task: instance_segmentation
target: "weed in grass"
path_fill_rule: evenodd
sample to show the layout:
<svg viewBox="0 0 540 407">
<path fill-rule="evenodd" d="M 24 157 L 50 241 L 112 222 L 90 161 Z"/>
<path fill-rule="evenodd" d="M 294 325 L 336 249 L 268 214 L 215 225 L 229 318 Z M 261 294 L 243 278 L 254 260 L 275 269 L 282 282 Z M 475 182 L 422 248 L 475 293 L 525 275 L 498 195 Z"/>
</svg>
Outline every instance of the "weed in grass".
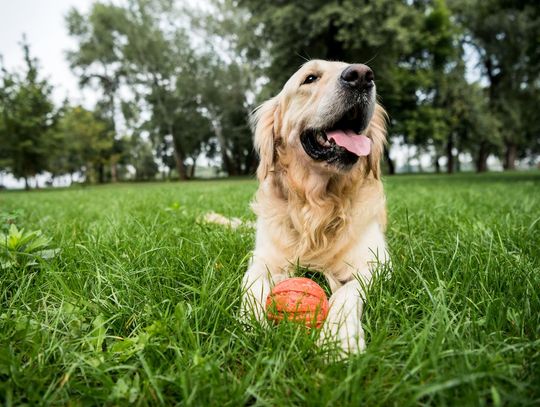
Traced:
<svg viewBox="0 0 540 407">
<path fill-rule="evenodd" d="M 16 268 L 21 270 L 28 267 L 38 265 L 38 261 L 44 260 L 48 260 L 58 255 L 59 249 L 53 249 L 49 248 L 50 243 L 50 239 L 46 238 L 40 231 L 35 231 L 27 232 L 23 229 L 19 230 L 13 222 L 6 234 L 0 232 L 0 269 Z"/>
</svg>

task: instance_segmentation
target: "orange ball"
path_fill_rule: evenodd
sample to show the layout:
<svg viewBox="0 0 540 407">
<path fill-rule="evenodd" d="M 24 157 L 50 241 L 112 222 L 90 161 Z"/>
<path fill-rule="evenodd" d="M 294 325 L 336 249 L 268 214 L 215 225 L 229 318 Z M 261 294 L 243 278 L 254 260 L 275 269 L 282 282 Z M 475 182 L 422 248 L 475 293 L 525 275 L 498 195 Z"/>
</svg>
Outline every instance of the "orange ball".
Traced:
<svg viewBox="0 0 540 407">
<path fill-rule="evenodd" d="M 290 278 L 276 285 L 271 291 L 266 300 L 267 317 L 276 323 L 285 320 L 304 323 L 308 328 L 321 327 L 328 314 L 329 306 L 325 292 L 319 285 L 312 280 L 307 278 Z"/>
</svg>

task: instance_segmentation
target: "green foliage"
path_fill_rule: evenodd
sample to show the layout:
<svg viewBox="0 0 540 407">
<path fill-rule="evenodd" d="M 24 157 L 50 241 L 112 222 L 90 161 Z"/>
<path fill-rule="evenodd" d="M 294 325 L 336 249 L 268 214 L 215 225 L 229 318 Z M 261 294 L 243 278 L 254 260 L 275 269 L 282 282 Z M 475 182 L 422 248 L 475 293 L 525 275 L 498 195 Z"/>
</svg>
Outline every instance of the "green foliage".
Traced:
<svg viewBox="0 0 540 407">
<path fill-rule="evenodd" d="M 129 139 L 129 151 L 130 157 L 129 161 L 135 169 L 135 180 L 150 180 L 154 179 L 158 171 L 158 167 L 154 157 L 151 143 L 139 136 L 136 136 Z"/>
<path fill-rule="evenodd" d="M 12 224 L 16 223 L 19 219 L 23 217 L 23 213 L 21 210 L 15 209 L 12 211 L 0 211 L 0 231 L 3 232 L 7 232 L 11 226 Z"/>
<path fill-rule="evenodd" d="M 505 145 L 505 168 L 513 169 L 517 152 L 537 145 L 540 125 L 538 120 L 531 120 L 531 107 L 540 103 L 540 48 L 538 44 L 540 36 L 540 9 L 536 1 L 478 0 L 471 1 L 451 0 L 451 4 L 455 15 L 466 31 L 466 39 L 477 49 L 480 59 L 480 66 L 489 84 L 488 92 L 490 113 L 495 116 L 500 126 L 501 137 Z"/>
<path fill-rule="evenodd" d="M 45 79 L 39 79 L 38 66 L 37 60 L 31 57 L 28 44 L 23 41 L 22 46 L 25 58 L 26 70 L 23 75 L 16 72 L 10 72 L 4 67 L 0 65 L 0 147 L 0 158 L 4 166 L 17 178 L 24 178 L 28 189 L 28 178 L 41 173 L 47 169 L 47 160 L 49 152 L 52 148 L 49 137 L 55 123 L 55 108 L 51 98 L 52 87 Z"/>
<path fill-rule="evenodd" d="M 275 94 L 290 74 L 296 70 L 304 58 L 319 58 L 368 63 L 374 69 L 381 102 L 390 113 L 391 123 L 390 136 L 400 136 L 421 149 L 434 148 L 436 160 L 446 148 L 448 156 L 453 155 L 453 147 L 476 155 L 479 171 L 484 169 L 488 154 L 499 153 L 502 142 L 519 145 L 520 150 L 538 145 L 538 120 L 530 121 L 530 108 L 540 93 L 538 32 L 540 26 L 539 9 L 532 1 L 514 3 L 503 0 L 477 1 L 454 0 L 406 1 L 385 0 L 374 2 L 359 0 L 296 2 L 261 2 L 249 0 L 240 0 L 235 3 L 250 10 L 249 30 L 239 34 L 244 48 L 259 61 L 270 79 L 269 88 L 261 95 Z M 472 44 L 478 51 L 490 84 L 489 107 L 483 101 L 487 96 L 465 80 L 464 43 L 470 49 Z M 468 113 L 462 108 L 470 93 L 480 96 L 480 106 L 473 106 Z M 478 133 L 483 124 L 469 130 L 464 124 L 477 122 L 493 124 L 486 131 Z M 480 137 L 475 144 L 470 133 Z"/>
<path fill-rule="evenodd" d="M 438 149 L 452 131 L 446 118 L 452 112 L 440 103 L 440 80 L 460 56 L 460 48 L 456 46 L 459 32 L 451 22 L 451 14 L 444 0 L 416 2 L 386 0 L 374 2 L 367 2 L 359 0 L 302 2 L 270 2 L 263 5 L 256 1 L 240 0 L 238 4 L 246 7 L 252 12 L 251 29 L 264 40 L 271 56 L 267 71 L 272 89 L 266 93 L 275 93 L 291 73 L 295 71 L 304 58 L 318 58 L 368 63 L 374 69 L 378 90 L 383 106 L 389 111 L 392 125 L 390 136 L 401 136 L 408 142 L 424 148 L 434 145 Z M 245 47 L 251 47 L 250 36 L 245 36 Z M 264 54 L 260 54 L 261 60 L 268 57 Z"/>
<path fill-rule="evenodd" d="M 77 106 L 65 109 L 58 123 L 57 131 L 52 135 L 55 145 L 50 158 L 50 167 L 53 174 L 69 174 L 80 171 L 85 172 L 88 182 L 96 182 L 98 168 L 107 162 L 107 158 L 113 146 L 113 139 L 107 122 L 97 117 L 96 114 L 81 107 Z"/>
<path fill-rule="evenodd" d="M 222 62 L 214 58 L 208 58 L 199 77 L 204 84 L 201 94 L 204 106 L 208 112 L 221 153 L 221 158 L 225 169 L 229 175 L 237 175 L 254 173 L 256 162 L 255 154 L 252 143 L 251 129 L 249 128 L 248 119 L 251 106 L 246 100 L 252 86 L 253 75 L 250 71 L 250 66 L 242 63 L 233 63 L 223 66 Z"/>
<path fill-rule="evenodd" d="M 78 44 L 77 50 L 68 51 L 68 59 L 71 67 L 78 76 L 81 87 L 90 87 L 101 90 L 101 97 L 96 106 L 96 114 L 107 122 L 108 131 L 104 133 L 109 139 L 102 142 L 110 145 L 108 149 L 99 148 L 102 160 L 97 169 L 99 182 L 105 182 L 105 166 L 110 164 L 112 181 L 116 181 L 116 166 L 120 157 L 114 147 L 117 146 L 115 138 L 116 134 L 116 128 L 117 112 L 120 98 L 119 94 L 123 72 L 123 68 L 118 59 L 123 45 L 124 37 L 120 28 L 125 24 L 123 9 L 114 5 L 95 2 L 88 16 L 84 16 L 73 7 L 65 18 L 69 34 L 77 40 Z"/>
<path fill-rule="evenodd" d="M 254 244 L 254 232 L 247 228 L 229 229 L 196 221 L 202 214 L 212 211 L 247 220 L 254 219 L 248 205 L 256 188 L 255 181 L 189 182 L 179 187 L 173 184 L 120 185 L 33 193 L 1 193 L 2 209 L 22 211 L 25 230 L 41 229 L 62 251 L 62 256 L 36 273 L 15 273 L 0 280 L 0 399 L 3 404 L 142 405 L 402 405 L 534 405 L 540 396 L 540 315 L 538 243 L 540 239 L 538 172 L 525 173 L 440 176 L 395 176 L 385 180 L 389 214 L 388 240 L 393 263 L 392 276 L 380 275 L 369 289 L 363 319 L 368 345 L 365 353 L 344 361 L 333 361 L 333 354 L 316 348 L 313 335 L 289 325 L 247 330 L 238 319 L 241 280 Z"/>
<path fill-rule="evenodd" d="M 292 2 L 267 2 L 263 4 L 257 1 L 241 0 L 238 4 L 246 7 L 252 12 L 251 29 L 264 39 L 271 54 L 271 60 L 267 72 L 272 81 L 271 85 L 274 92 L 281 87 L 291 73 L 295 71 L 304 58 L 318 58 L 365 62 L 370 61 L 383 87 L 399 86 L 391 76 L 402 68 L 396 62 L 406 61 L 406 56 L 412 52 L 420 34 L 421 15 L 416 8 L 410 7 L 405 3 L 388 0 L 368 3 L 354 0 L 338 1 Z M 248 34 L 245 39 L 245 47 L 258 46 L 257 42 L 253 43 Z M 399 92 L 394 92 L 394 96 L 399 96 Z M 261 53 L 262 58 L 267 57 Z"/>
<path fill-rule="evenodd" d="M 305 59 L 320 58 L 367 63 L 374 69 L 380 102 L 390 114 L 390 140 L 401 140 L 433 155 L 435 162 L 444 154 L 451 172 L 456 153 L 470 152 L 480 172 L 486 169 L 489 154 L 504 156 L 505 168 L 512 169 L 517 158 L 530 157 L 532 163 L 540 150 L 540 124 L 535 107 L 540 101 L 540 36 L 540 9 L 534 0 L 513 2 L 505 0 L 381 0 L 377 1 L 355 0 L 263 2 L 252 0 L 212 0 L 201 7 L 163 0 L 128 0 L 123 3 L 94 2 L 86 13 L 73 8 L 66 17 L 67 30 L 78 45 L 67 54 L 71 68 L 80 79 L 80 85 L 101 92 L 96 106 L 82 120 L 88 127 L 87 133 L 69 118 L 75 115 L 68 102 L 58 111 L 50 100 L 51 86 L 39 78 L 37 65 L 25 44 L 26 75 L 1 70 L 0 82 L 0 168 L 27 179 L 48 170 L 54 176 L 84 171 L 91 182 L 116 180 L 118 174 L 127 174 L 128 164 L 145 168 L 143 178 L 152 178 L 156 167 L 172 167 L 182 180 L 195 175 L 188 169 L 202 155 L 220 162 L 228 175 L 252 174 L 257 163 L 246 118 L 257 103 L 275 94 Z M 469 84 L 471 64 L 466 61 L 472 55 L 479 60 L 480 82 Z M 54 129 L 58 117 L 64 116 L 60 130 Z M 116 124 L 122 114 L 123 118 L 120 135 Z"/>
<path fill-rule="evenodd" d="M 11 224 L 7 234 L 0 233 L 0 266 L 4 269 L 14 268 L 23 269 L 30 266 L 34 266 L 38 264 L 38 260 L 48 260 L 58 255 L 59 249 L 49 249 L 51 240 L 47 238 L 39 231 L 33 231 L 27 232 L 23 229 L 19 230 L 15 224 Z"/>
<path fill-rule="evenodd" d="M 123 84 L 130 85 L 133 98 L 120 102 L 122 111 L 131 127 L 138 133 L 149 132 L 154 148 L 164 163 L 169 164 L 169 158 L 173 158 L 177 172 L 182 179 L 188 178 L 186 159 L 195 162 L 203 150 L 209 157 L 214 156 L 219 145 L 225 169 L 231 174 L 252 172 L 254 159 L 251 143 L 251 137 L 247 124 L 246 94 L 248 87 L 242 74 L 247 70 L 233 61 L 225 61 L 217 55 L 211 47 L 196 47 L 186 29 L 174 23 L 184 9 L 168 3 L 154 0 L 143 2 L 131 1 L 124 7 L 95 3 L 86 16 L 73 9 L 67 19 L 69 31 L 78 41 L 78 49 L 69 55 L 73 68 L 81 70 L 83 84 L 98 83 L 109 100 L 109 111 L 114 111 L 118 101 L 118 91 Z M 137 111 L 146 111 L 150 113 L 149 120 L 142 120 Z M 201 18 L 193 14 L 189 23 L 196 26 Z M 174 153 L 172 157 L 166 154 L 170 147 Z"/>
</svg>

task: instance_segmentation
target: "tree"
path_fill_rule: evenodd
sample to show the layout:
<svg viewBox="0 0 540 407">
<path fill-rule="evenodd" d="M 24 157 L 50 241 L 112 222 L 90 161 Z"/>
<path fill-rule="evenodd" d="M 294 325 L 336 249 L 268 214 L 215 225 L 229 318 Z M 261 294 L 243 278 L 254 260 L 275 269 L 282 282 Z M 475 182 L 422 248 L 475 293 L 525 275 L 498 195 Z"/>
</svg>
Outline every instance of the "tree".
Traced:
<svg viewBox="0 0 540 407">
<path fill-rule="evenodd" d="M 26 72 L 22 75 L 8 71 L 5 67 L 1 66 L 0 87 L 0 133 L 1 157 L 4 164 L 15 177 L 23 178 L 25 182 L 25 188 L 29 190 L 29 178 L 34 177 L 47 169 L 48 156 L 51 145 L 49 136 L 55 125 L 56 115 L 55 107 L 51 97 L 52 89 L 47 80 L 39 78 L 37 59 L 31 57 L 29 46 L 24 38 L 22 45 L 24 56 Z"/>
<path fill-rule="evenodd" d="M 177 170 L 180 178 L 185 180 L 189 175 L 186 169 L 186 160 L 197 156 L 202 144 L 208 135 L 206 131 L 195 131 L 190 121 L 200 122 L 201 110 L 198 86 L 201 82 L 197 76 L 198 60 L 184 31 L 175 22 L 174 6 L 158 0 L 139 1 L 131 0 L 123 7 L 95 3 L 89 15 L 84 16 L 73 10 L 68 20 L 71 32 L 79 38 L 79 51 L 71 55 L 74 66 L 83 66 L 87 70 L 100 69 L 86 76 L 98 78 L 103 88 L 110 95 L 111 117 L 114 117 L 115 97 L 122 83 L 129 85 L 132 100 L 131 106 L 151 113 L 151 117 L 144 123 L 131 123 L 138 127 L 143 127 L 151 132 L 151 139 L 158 144 L 165 144 L 167 137 L 171 138 Z"/>
<path fill-rule="evenodd" d="M 453 0 L 451 3 L 459 22 L 464 26 L 467 35 L 466 40 L 477 50 L 480 60 L 480 66 L 488 84 L 489 108 L 499 123 L 504 145 L 503 161 L 505 169 L 515 169 L 515 159 L 529 147 L 537 143 L 538 133 L 534 136 L 530 131 L 531 126 L 537 128 L 538 119 L 529 122 L 528 110 L 532 102 L 540 101 L 538 97 L 540 70 L 540 49 L 538 42 L 540 35 L 540 9 L 536 0 L 511 1 L 507 0 Z M 480 145 L 478 160 L 486 160 L 489 152 L 497 152 L 497 144 L 485 143 Z M 485 168 L 485 162 L 479 166 Z"/>
<path fill-rule="evenodd" d="M 111 138 L 111 145 L 114 145 L 114 139 L 116 132 L 116 122 L 119 93 L 123 72 L 119 57 L 124 44 L 122 30 L 125 24 L 124 12 L 122 8 L 113 5 L 95 2 L 87 16 L 83 15 L 75 9 L 71 9 L 66 18 L 67 25 L 69 34 L 77 40 L 79 46 L 76 50 L 68 52 L 68 59 L 73 70 L 80 77 L 80 85 L 84 87 L 88 86 L 100 89 L 102 94 L 102 99 L 98 102 L 97 109 L 107 121 L 109 128 L 108 134 Z M 118 156 L 112 151 L 103 151 L 103 159 L 98 168 L 99 182 L 105 182 L 105 165 L 110 164 L 112 182 L 116 181 L 116 167 Z"/>
<path fill-rule="evenodd" d="M 189 178 L 186 166 L 186 158 L 198 155 L 202 141 L 207 135 L 203 128 L 197 129 L 196 125 L 200 120 L 198 89 L 200 82 L 197 76 L 198 62 L 185 33 L 165 18 L 171 18 L 171 10 L 159 2 L 149 1 L 145 2 L 131 2 L 131 7 L 125 12 L 129 24 L 125 32 L 127 39 L 122 60 L 126 70 L 128 83 L 139 88 L 140 100 L 152 114 L 145 127 L 149 130 L 155 143 L 165 145 L 167 137 L 171 138 L 177 172 L 181 180 Z"/>
<path fill-rule="evenodd" d="M 246 101 L 249 90 L 249 81 L 252 75 L 248 74 L 249 67 L 234 62 L 227 64 L 223 64 L 218 60 L 210 61 L 205 66 L 205 71 L 201 74 L 205 79 L 202 91 L 202 103 L 204 111 L 211 123 L 213 132 L 219 144 L 221 158 L 224 170 L 230 175 L 237 175 L 253 173 L 256 167 L 256 159 L 251 138 L 251 131 L 248 124 L 249 111 L 254 107 Z"/>
<path fill-rule="evenodd" d="M 51 157 L 57 167 L 52 173 L 65 173 L 72 174 L 79 171 L 84 172 L 87 182 L 94 183 L 99 180 L 100 172 L 113 145 L 109 124 L 106 119 L 99 118 L 96 114 L 79 106 L 66 109 L 58 124 L 58 129 L 54 137 L 56 146 Z"/>
<path fill-rule="evenodd" d="M 451 23 L 450 12 L 444 0 L 435 0 L 426 8 L 424 17 L 421 21 L 421 30 L 425 34 L 422 42 L 416 45 L 417 49 L 414 57 L 415 63 L 430 68 L 423 70 L 421 75 L 416 76 L 417 80 L 417 96 L 416 107 L 410 105 L 410 110 L 402 115 L 403 134 L 406 140 L 422 149 L 427 149 L 430 145 L 435 153 L 434 160 L 436 171 L 439 172 L 439 156 L 446 155 L 447 161 L 447 172 L 452 173 L 455 168 L 454 162 L 455 130 L 455 117 L 460 114 L 453 109 L 459 105 L 454 104 L 452 82 L 465 83 L 463 66 L 461 59 L 460 47 L 455 46 L 458 33 Z"/>
<path fill-rule="evenodd" d="M 254 170 L 254 157 L 251 140 L 251 134 L 247 123 L 250 107 L 246 101 L 250 76 L 245 66 L 234 58 L 224 44 L 226 36 L 222 37 L 219 50 L 213 45 L 217 30 L 223 27 L 224 21 L 209 20 L 206 14 L 195 16 L 192 12 L 188 25 L 192 28 L 200 24 L 206 27 L 201 35 L 205 40 L 200 46 L 192 47 L 194 39 L 176 24 L 178 14 L 183 10 L 154 1 L 149 1 L 130 7 L 128 19 L 131 23 L 125 53 L 129 81 L 148 90 L 143 96 L 153 116 L 148 124 L 153 127 L 152 133 L 159 136 L 160 143 L 167 143 L 166 136 L 171 138 L 179 178 L 188 178 L 185 162 L 188 157 L 194 163 L 201 151 L 214 152 L 213 146 L 218 144 L 222 164 L 229 175 L 244 174 Z M 201 22 L 211 22 L 209 27 Z"/>
<path fill-rule="evenodd" d="M 239 0 L 238 4 L 247 8 L 251 13 L 250 30 L 258 34 L 259 40 L 254 42 L 260 49 L 260 43 L 265 42 L 262 53 L 253 48 L 251 37 L 245 36 L 244 45 L 250 55 L 260 58 L 260 63 L 267 67 L 266 73 L 270 79 L 270 93 L 275 93 L 302 62 L 302 58 L 317 58 L 369 63 L 375 73 L 379 93 L 383 104 L 390 113 L 392 135 L 419 142 L 418 135 L 426 145 L 431 138 L 429 132 L 409 134 L 419 117 L 427 118 L 438 125 L 442 123 L 440 109 L 434 102 L 432 91 L 437 86 L 434 82 L 433 67 L 438 64 L 438 68 L 442 71 L 449 52 L 453 52 L 452 33 L 449 14 L 443 1 L 406 1 L 384 0 L 373 2 L 358 0 L 346 0 L 299 2 L 260 2 L 252 0 Z M 394 168 L 386 151 L 389 168 Z M 423 111 L 419 111 L 418 105 L 425 105 Z"/>
<path fill-rule="evenodd" d="M 265 39 L 251 35 L 250 26 L 251 15 L 245 8 L 239 7 L 235 0 L 213 0 L 208 10 L 201 14 L 191 13 L 191 30 L 196 32 L 199 37 L 204 38 L 205 49 L 202 56 L 203 61 L 201 76 L 205 79 L 201 94 L 202 102 L 214 129 L 216 145 L 224 170 L 230 175 L 250 174 L 255 172 L 258 160 L 253 148 L 251 132 L 248 123 L 249 114 L 256 107 L 256 96 L 268 97 L 259 80 L 264 76 L 266 64 L 259 63 L 263 60 Z"/>
<path fill-rule="evenodd" d="M 139 181 L 144 181 L 153 180 L 158 172 L 158 166 L 155 159 L 152 147 L 152 143 L 148 140 L 138 135 L 135 135 L 128 139 L 129 147 L 129 161 L 135 170 L 135 179 Z"/>
</svg>

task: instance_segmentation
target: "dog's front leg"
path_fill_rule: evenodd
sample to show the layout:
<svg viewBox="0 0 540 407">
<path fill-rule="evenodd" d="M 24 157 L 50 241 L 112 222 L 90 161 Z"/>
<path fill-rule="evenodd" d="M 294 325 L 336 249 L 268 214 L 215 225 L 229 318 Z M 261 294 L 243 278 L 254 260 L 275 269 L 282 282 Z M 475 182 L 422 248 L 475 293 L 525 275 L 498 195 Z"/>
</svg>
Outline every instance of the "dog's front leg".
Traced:
<svg viewBox="0 0 540 407">
<path fill-rule="evenodd" d="M 244 276 L 242 284 L 243 292 L 243 296 L 241 306 L 241 317 L 246 320 L 251 318 L 251 316 L 255 316 L 257 320 L 264 321 L 265 315 L 265 307 L 266 299 L 271 289 L 272 285 L 277 283 L 288 277 L 285 270 L 279 267 L 267 265 L 263 260 L 253 258 L 250 266 Z"/>
<path fill-rule="evenodd" d="M 330 298 L 330 306 L 329 313 L 322 329 L 321 336 L 322 341 L 329 340 L 338 342 L 345 353 L 355 353 L 362 352 L 365 348 L 364 332 L 361 324 L 361 320 L 363 308 L 363 300 L 361 296 L 362 289 L 360 284 L 357 279 L 353 279 L 336 290 Z"/>
</svg>

